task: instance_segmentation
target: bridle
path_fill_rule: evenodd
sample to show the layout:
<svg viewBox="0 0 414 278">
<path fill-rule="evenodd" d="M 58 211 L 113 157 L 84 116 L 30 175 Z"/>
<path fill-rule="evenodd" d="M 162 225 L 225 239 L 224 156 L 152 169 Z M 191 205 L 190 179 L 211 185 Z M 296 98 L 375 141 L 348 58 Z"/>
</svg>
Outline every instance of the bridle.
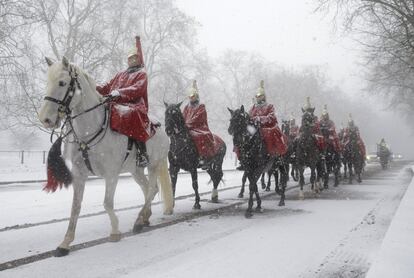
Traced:
<svg viewBox="0 0 414 278">
<path fill-rule="evenodd" d="M 62 119 L 65 115 L 67 116 L 71 115 L 71 112 L 70 105 L 74 96 L 76 89 L 81 90 L 81 88 L 80 84 L 78 80 L 78 75 L 77 71 L 70 66 L 69 69 L 69 75 L 71 78 L 70 82 L 65 95 L 63 99 L 61 100 L 49 96 L 45 96 L 44 99 L 45 100 L 53 102 L 59 105 L 58 110 L 58 117 Z"/>
<path fill-rule="evenodd" d="M 109 124 L 108 117 L 109 115 L 107 106 L 104 110 L 104 118 L 103 122 L 98 131 L 88 140 L 83 140 L 77 135 L 73 126 L 73 120 L 78 117 L 95 109 L 107 103 L 109 98 L 102 102 L 78 114 L 72 116 L 72 111 L 70 105 L 77 90 L 82 91 L 78 78 L 78 74 L 75 68 L 70 65 L 69 68 L 69 75 L 71 79 L 69 85 L 65 94 L 64 98 L 61 100 L 48 96 L 44 97 L 44 100 L 53 102 L 59 105 L 58 110 L 58 120 L 64 118 L 65 118 L 64 122 L 61 128 L 63 130 L 67 123 L 69 126 L 69 130 L 64 135 L 63 131 L 57 138 L 63 139 L 73 132 L 74 142 L 79 145 L 79 149 L 82 153 L 82 156 L 88 169 L 94 174 L 89 159 L 88 151 L 91 147 L 96 145 L 102 140 L 106 133 Z M 90 145 L 98 136 L 103 134 L 100 139 L 91 146 Z M 53 128 L 50 139 L 52 143 L 55 130 Z"/>
</svg>

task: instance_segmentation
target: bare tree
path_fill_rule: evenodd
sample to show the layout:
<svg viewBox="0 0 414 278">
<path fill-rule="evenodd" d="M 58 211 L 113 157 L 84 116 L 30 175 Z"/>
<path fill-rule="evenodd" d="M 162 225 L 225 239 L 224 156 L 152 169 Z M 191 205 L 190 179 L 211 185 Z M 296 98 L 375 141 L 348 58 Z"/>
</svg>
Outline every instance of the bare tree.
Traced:
<svg viewBox="0 0 414 278">
<path fill-rule="evenodd" d="M 414 108 L 414 41 L 414 2 L 407 0 L 366 0 L 362 1 L 352 0 L 318 0 L 318 10 L 330 12 L 334 11 L 335 19 L 342 17 L 344 30 L 352 34 L 362 45 L 365 55 L 365 59 L 367 70 L 366 77 L 369 82 L 368 90 L 375 94 L 380 94 L 388 98 L 390 108 L 396 108 L 403 112 L 407 117 L 412 117 L 412 111 Z"/>
</svg>

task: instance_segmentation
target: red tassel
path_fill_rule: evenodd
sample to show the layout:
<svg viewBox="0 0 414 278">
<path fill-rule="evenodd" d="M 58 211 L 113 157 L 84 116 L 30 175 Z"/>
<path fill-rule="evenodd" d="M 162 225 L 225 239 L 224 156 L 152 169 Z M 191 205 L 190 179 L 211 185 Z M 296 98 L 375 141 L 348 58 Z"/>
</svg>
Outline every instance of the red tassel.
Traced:
<svg viewBox="0 0 414 278">
<path fill-rule="evenodd" d="M 58 187 L 62 188 L 63 184 L 61 181 L 60 184 L 54 175 L 53 172 L 50 168 L 51 167 L 47 167 L 47 182 L 42 190 L 45 191 L 48 193 L 52 193 L 56 191 Z"/>
</svg>

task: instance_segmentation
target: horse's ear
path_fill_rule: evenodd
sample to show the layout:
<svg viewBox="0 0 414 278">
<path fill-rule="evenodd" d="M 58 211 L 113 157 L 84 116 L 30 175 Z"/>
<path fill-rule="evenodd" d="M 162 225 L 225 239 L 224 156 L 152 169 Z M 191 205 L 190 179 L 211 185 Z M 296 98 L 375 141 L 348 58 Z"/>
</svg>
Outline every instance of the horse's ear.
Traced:
<svg viewBox="0 0 414 278">
<path fill-rule="evenodd" d="M 169 104 L 168 106 L 168 102 L 167 104 L 164 100 L 163 102 L 166 108 L 168 108 Z"/>
<path fill-rule="evenodd" d="M 305 113 L 305 110 L 302 108 L 301 107 L 302 113 Z"/>
<path fill-rule="evenodd" d="M 49 67 L 54 63 L 50 58 L 46 57 L 45 56 L 46 63 L 47 63 Z"/>
<path fill-rule="evenodd" d="M 230 113 L 232 117 L 234 113 L 234 111 L 233 110 L 227 107 L 227 108 Z"/>
<path fill-rule="evenodd" d="M 244 105 L 242 105 L 240 109 L 241 113 L 244 113 L 245 112 L 244 107 Z"/>
<path fill-rule="evenodd" d="M 182 101 L 176 105 L 178 106 L 176 107 L 181 107 L 181 106 L 184 101 Z"/>
<path fill-rule="evenodd" d="M 68 59 L 64 56 L 62 58 L 62 63 L 65 68 L 68 68 L 69 67 L 69 63 Z"/>
</svg>

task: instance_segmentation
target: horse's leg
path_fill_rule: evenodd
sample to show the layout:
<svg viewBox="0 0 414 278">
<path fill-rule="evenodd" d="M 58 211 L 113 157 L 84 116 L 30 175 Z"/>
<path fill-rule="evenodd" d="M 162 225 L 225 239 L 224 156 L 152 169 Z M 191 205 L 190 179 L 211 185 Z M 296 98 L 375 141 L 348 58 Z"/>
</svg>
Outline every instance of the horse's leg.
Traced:
<svg viewBox="0 0 414 278">
<path fill-rule="evenodd" d="M 180 168 L 176 166 L 172 166 L 170 163 L 169 173 L 170 173 L 171 182 L 173 191 L 173 195 L 175 198 L 176 185 L 177 181 L 178 173 L 180 169 Z"/>
<path fill-rule="evenodd" d="M 252 216 L 253 199 L 254 189 L 253 178 L 250 176 L 252 176 L 251 172 L 249 175 L 248 173 L 249 187 L 249 194 L 248 207 L 245 213 L 245 217 L 248 218 Z"/>
<path fill-rule="evenodd" d="M 266 189 L 266 185 L 264 180 L 265 178 L 265 173 L 262 173 L 260 180 L 261 181 L 261 185 L 262 189 Z"/>
<path fill-rule="evenodd" d="M 200 200 L 200 198 L 198 190 L 198 180 L 197 169 L 195 168 L 190 171 L 191 172 L 192 182 L 192 186 L 195 193 L 195 203 L 193 207 L 195 209 L 201 209 Z"/>
<path fill-rule="evenodd" d="M 352 184 L 353 174 L 353 165 L 351 160 L 349 160 L 348 164 L 349 184 Z"/>
<path fill-rule="evenodd" d="M 268 178 L 268 179 L 267 183 L 265 187 L 265 191 L 270 191 L 271 183 L 271 178 L 274 173 L 274 170 L 272 169 L 267 172 Z M 277 180 L 277 176 L 275 175 L 274 174 L 275 178 L 275 183 L 276 185 L 278 181 Z"/>
<path fill-rule="evenodd" d="M 211 201 L 215 203 L 219 202 L 218 201 L 218 191 L 217 189 L 220 182 L 223 176 L 221 165 L 214 163 L 212 167 L 208 170 L 207 171 L 211 178 L 213 182 L 213 188 L 211 197 Z"/>
<path fill-rule="evenodd" d="M 299 199 L 302 200 L 304 199 L 304 196 L 303 187 L 305 183 L 304 180 L 304 166 L 300 165 L 298 165 L 299 177 L 299 183 L 300 187 L 299 194 Z"/>
<path fill-rule="evenodd" d="M 262 210 L 261 204 L 261 200 L 258 189 L 257 183 L 255 183 L 254 190 L 254 191 L 256 198 L 257 206 L 255 210 L 257 211 L 255 212 L 261 212 Z"/>
<path fill-rule="evenodd" d="M 357 174 L 357 182 L 360 183 L 362 182 L 361 176 L 363 165 L 362 159 L 361 158 L 358 162 L 357 169 L 358 169 Z"/>
<path fill-rule="evenodd" d="M 84 190 L 85 184 L 85 178 L 79 180 L 74 180 L 73 185 L 73 199 L 72 203 L 71 216 L 69 222 L 68 228 L 63 241 L 55 251 L 53 256 L 59 257 L 63 256 L 68 255 L 71 242 L 73 242 L 78 218 L 80 213 Z"/>
<path fill-rule="evenodd" d="M 280 206 L 284 206 L 285 204 L 285 191 L 287 182 L 289 175 L 289 170 L 285 168 L 287 167 L 285 165 L 281 165 L 280 167 L 279 165 L 280 174 L 280 178 L 281 178 L 280 182 L 281 186 L 281 190 L 279 190 L 279 193 L 281 197 L 278 205 Z"/>
<path fill-rule="evenodd" d="M 243 198 L 245 189 L 245 184 L 247 179 L 247 175 L 246 172 L 244 172 L 242 178 L 242 184 L 240 192 L 238 196 L 239 198 Z"/>
<path fill-rule="evenodd" d="M 344 167 L 344 177 L 342 178 L 346 179 L 347 178 L 347 174 L 348 170 L 347 172 L 348 168 L 347 162 L 346 159 L 343 163 Z"/>
<path fill-rule="evenodd" d="M 281 174 L 279 175 L 279 170 L 276 167 L 273 171 L 273 173 L 275 180 L 275 192 L 278 194 L 280 194 L 279 179 L 279 177 L 280 176 L 281 181 L 283 178 L 283 175 Z M 270 190 L 270 179 L 269 181 L 269 192 Z M 280 184 L 281 183 L 283 182 L 280 182 Z"/>
<path fill-rule="evenodd" d="M 315 191 L 317 191 L 316 186 L 316 165 L 313 165 L 309 168 L 311 168 L 311 171 L 310 182 L 312 186 L 312 189 L 314 193 L 318 193 Z"/>
<path fill-rule="evenodd" d="M 104 208 L 108 215 L 110 219 L 111 225 L 112 230 L 111 231 L 109 240 L 113 242 L 118 242 L 121 238 L 121 233 L 119 230 L 119 221 L 115 213 L 114 212 L 114 197 L 118 180 L 117 176 L 116 178 L 106 178 L 105 181 L 105 191 L 104 204 Z"/>
<path fill-rule="evenodd" d="M 141 231 L 145 226 L 149 226 L 150 224 L 149 219 L 152 214 L 151 205 L 152 202 L 155 196 L 158 192 L 157 180 L 156 171 L 156 167 L 152 165 L 148 168 L 148 178 L 146 186 L 147 188 L 147 194 L 143 197 L 145 197 L 145 201 L 144 205 L 140 211 L 136 220 L 134 224 L 133 231 L 135 233 L 137 233 Z"/>
<path fill-rule="evenodd" d="M 334 176 L 335 176 L 334 187 L 337 187 L 339 185 L 340 171 L 340 166 L 341 168 L 339 154 L 335 154 L 337 155 L 334 158 Z"/>
<path fill-rule="evenodd" d="M 325 167 L 324 178 L 324 186 L 323 184 L 324 189 L 328 189 L 329 185 L 329 175 L 331 171 L 332 157 L 328 158 L 327 158 L 324 163 L 325 163 L 326 169 Z"/>
</svg>

